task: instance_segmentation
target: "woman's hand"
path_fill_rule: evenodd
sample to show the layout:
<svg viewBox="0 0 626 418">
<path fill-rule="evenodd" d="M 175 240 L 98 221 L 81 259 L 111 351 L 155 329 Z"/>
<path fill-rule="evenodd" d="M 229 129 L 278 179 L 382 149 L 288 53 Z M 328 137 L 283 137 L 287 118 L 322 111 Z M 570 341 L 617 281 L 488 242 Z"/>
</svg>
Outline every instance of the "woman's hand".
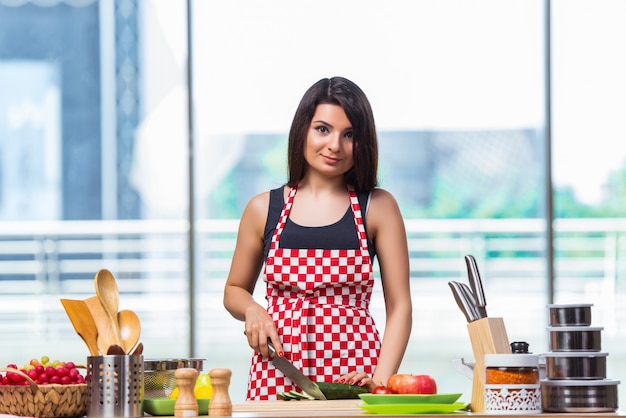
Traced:
<svg viewBox="0 0 626 418">
<path fill-rule="evenodd" d="M 347 374 L 342 376 L 334 382 L 338 383 L 342 383 L 364 387 L 370 392 L 377 386 L 379 386 L 369 375 L 364 372 L 352 371 Z"/>
<path fill-rule="evenodd" d="M 276 353 L 281 357 L 284 355 L 282 345 L 274 322 L 264 308 L 257 304 L 253 304 L 245 310 L 245 330 L 244 332 L 248 339 L 248 343 L 253 350 L 266 357 L 270 357 L 270 351 L 267 344 L 271 342 Z"/>
</svg>

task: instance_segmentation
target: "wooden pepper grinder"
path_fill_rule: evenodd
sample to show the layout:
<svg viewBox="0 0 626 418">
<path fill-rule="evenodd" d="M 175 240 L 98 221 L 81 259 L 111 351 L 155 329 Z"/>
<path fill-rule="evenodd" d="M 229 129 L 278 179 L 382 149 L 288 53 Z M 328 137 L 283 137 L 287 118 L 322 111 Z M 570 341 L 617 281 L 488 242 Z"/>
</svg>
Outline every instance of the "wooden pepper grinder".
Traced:
<svg viewBox="0 0 626 418">
<path fill-rule="evenodd" d="M 198 417 L 198 406 L 194 391 L 195 384 L 198 376 L 198 371 L 193 368 L 178 368 L 175 372 L 176 384 L 179 390 L 178 397 L 175 404 L 175 417 Z"/>
<path fill-rule="evenodd" d="M 219 368 L 210 370 L 209 373 L 210 380 L 213 392 L 213 396 L 209 405 L 209 416 L 232 416 L 232 403 L 229 394 L 229 386 L 232 373 L 230 369 Z"/>
</svg>

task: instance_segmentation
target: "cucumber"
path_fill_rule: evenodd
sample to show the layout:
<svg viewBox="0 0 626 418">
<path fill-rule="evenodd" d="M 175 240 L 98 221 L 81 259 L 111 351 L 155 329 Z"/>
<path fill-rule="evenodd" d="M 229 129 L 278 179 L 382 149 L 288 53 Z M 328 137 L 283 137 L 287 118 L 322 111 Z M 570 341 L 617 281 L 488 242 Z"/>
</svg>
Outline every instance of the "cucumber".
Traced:
<svg viewBox="0 0 626 418">
<path fill-rule="evenodd" d="M 368 393 L 367 389 L 361 386 L 338 383 L 317 382 L 316 383 L 327 400 L 348 399 L 358 399 L 360 393 Z M 305 392 L 300 393 L 295 391 L 290 391 L 288 392 L 282 392 L 277 394 L 278 398 L 285 401 L 306 399 L 304 400 L 313 400 L 316 398 Z"/>
<path fill-rule="evenodd" d="M 356 385 L 352 385 L 339 383 L 317 382 L 316 383 L 318 386 L 327 399 L 327 400 L 346 399 L 359 399 L 359 394 L 364 393 L 368 393 L 368 390 L 364 387 Z"/>
<path fill-rule="evenodd" d="M 292 390 L 292 391 L 278 393 L 277 396 L 280 399 L 285 401 L 296 400 L 313 400 L 314 398 L 309 395 L 305 392 L 300 393 Z"/>
<path fill-rule="evenodd" d="M 282 393 L 278 393 L 277 396 L 278 398 L 284 401 L 288 401 L 291 400 L 291 397 L 284 392 L 280 392 Z"/>
</svg>

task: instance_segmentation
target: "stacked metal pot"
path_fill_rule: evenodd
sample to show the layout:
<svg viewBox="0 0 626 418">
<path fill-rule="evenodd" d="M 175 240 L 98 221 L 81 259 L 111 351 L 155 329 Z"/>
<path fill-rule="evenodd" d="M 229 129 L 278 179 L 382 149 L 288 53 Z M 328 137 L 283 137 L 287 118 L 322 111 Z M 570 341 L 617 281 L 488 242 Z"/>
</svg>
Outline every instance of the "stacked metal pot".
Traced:
<svg viewBox="0 0 626 418">
<path fill-rule="evenodd" d="M 603 328 L 591 326 L 591 304 L 579 304 L 557 305 L 553 304 L 547 306 L 549 310 L 549 325 L 548 330 L 550 351 L 543 354 L 545 361 L 545 378 L 540 381 L 543 412 L 569 412 L 584 413 L 616 411 L 618 407 L 618 394 L 617 387 L 620 381 L 607 379 L 607 353 L 601 351 L 601 336 Z"/>
</svg>

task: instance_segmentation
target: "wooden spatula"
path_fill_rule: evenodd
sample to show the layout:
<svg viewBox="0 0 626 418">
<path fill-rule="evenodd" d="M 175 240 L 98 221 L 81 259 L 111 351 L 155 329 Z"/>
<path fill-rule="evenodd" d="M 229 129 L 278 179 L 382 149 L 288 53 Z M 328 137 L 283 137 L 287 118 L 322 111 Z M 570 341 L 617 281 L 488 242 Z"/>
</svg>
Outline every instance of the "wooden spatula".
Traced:
<svg viewBox="0 0 626 418">
<path fill-rule="evenodd" d="M 109 316 L 102 305 L 97 295 L 84 299 L 84 301 L 90 312 L 98 331 L 97 346 L 98 349 L 102 355 L 106 355 L 110 346 L 114 343 L 109 337 L 109 336 L 112 331 L 111 329 Z"/>
<path fill-rule="evenodd" d="M 91 356 L 96 356 L 99 354 L 97 344 L 98 330 L 90 311 L 84 301 L 80 300 L 64 299 L 60 299 L 63 306 L 75 330 L 87 345 Z"/>
</svg>

